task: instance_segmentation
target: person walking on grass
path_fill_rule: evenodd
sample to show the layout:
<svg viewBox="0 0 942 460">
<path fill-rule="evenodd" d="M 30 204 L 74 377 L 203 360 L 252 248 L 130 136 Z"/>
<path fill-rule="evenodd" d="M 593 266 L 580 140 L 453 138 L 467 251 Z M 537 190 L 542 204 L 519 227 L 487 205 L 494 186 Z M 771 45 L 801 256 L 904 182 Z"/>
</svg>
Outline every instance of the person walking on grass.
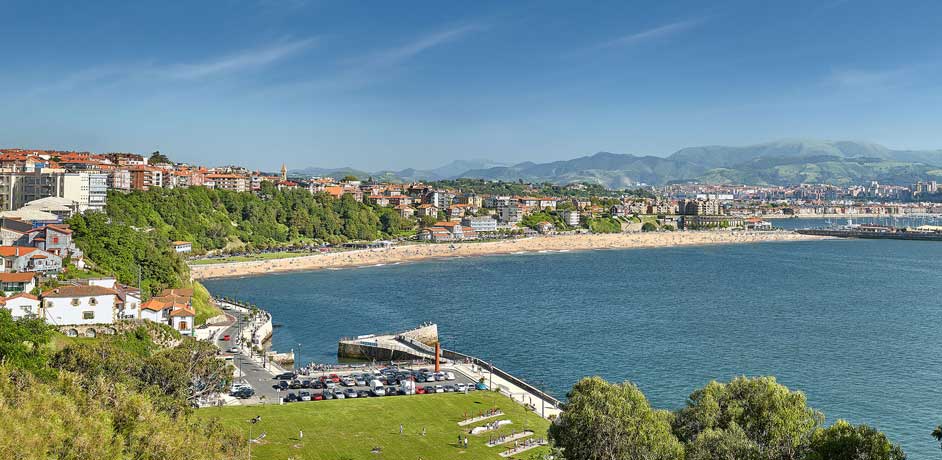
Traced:
<svg viewBox="0 0 942 460">
<path fill-rule="evenodd" d="M 423 436 L 426 436 L 426 428 L 424 427 L 423 426 L 422 431 L 421 435 Z"/>
<path fill-rule="evenodd" d="M 402 435 L 403 433 L 403 426 L 401 423 L 399 426 L 399 434 Z"/>
</svg>

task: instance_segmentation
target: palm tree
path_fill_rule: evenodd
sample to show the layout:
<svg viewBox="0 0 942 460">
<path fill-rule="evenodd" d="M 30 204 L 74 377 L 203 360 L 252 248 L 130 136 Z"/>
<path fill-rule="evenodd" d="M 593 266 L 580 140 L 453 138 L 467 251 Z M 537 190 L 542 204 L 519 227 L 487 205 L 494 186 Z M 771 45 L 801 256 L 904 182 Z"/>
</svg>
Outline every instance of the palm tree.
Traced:
<svg viewBox="0 0 942 460">
<path fill-rule="evenodd" d="M 942 425 L 938 425 L 933 431 L 931 434 L 933 438 L 935 438 L 940 445 L 940 449 L 942 449 Z"/>
</svg>

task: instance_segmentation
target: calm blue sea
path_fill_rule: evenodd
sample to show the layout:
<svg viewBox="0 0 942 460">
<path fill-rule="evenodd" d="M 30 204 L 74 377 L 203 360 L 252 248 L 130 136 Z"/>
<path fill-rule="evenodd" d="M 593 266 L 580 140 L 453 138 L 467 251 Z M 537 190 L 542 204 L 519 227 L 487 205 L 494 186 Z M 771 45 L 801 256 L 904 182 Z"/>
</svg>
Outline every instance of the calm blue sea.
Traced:
<svg viewBox="0 0 942 460">
<path fill-rule="evenodd" d="M 939 449 L 929 434 L 942 418 L 942 242 L 832 240 L 824 241 L 493 256 L 330 271 L 305 272 L 208 281 L 205 285 L 216 295 L 249 300 L 272 312 L 276 325 L 274 347 L 282 352 L 301 345 L 304 361 L 334 362 L 338 337 L 410 328 L 424 321 L 438 322 L 443 346 L 488 359 L 561 397 L 583 375 L 600 375 L 612 381 L 629 380 L 638 384 L 656 407 L 672 409 L 682 406 L 688 393 L 712 379 L 727 380 L 738 375 L 774 375 L 785 385 L 805 392 L 812 406 L 825 412 L 830 423 L 839 418 L 874 425 L 902 444 L 912 459 L 936 457 Z"/>
</svg>

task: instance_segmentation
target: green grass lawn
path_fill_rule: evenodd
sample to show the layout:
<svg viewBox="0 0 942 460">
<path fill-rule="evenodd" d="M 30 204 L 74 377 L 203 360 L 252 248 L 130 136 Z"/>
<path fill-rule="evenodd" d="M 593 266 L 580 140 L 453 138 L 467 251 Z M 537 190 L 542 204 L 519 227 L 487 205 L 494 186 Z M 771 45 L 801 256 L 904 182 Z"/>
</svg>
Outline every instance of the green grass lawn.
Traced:
<svg viewBox="0 0 942 460">
<path fill-rule="evenodd" d="M 468 448 L 458 447 L 458 435 L 466 436 L 472 426 L 458 427 L 457 422 L 463 419 L 466 412 L 475 414 L 492 407 L 499 407 L 505 414 L 489 421 L 510 419 L 513 423 L 491 433 L 502 434 L 528 429 L 535 432 L 534 437 L 545 437 L 549 422 L 496 392 L 478 391 L 467 395 L 450 393 L 440 394 L 307 402 L 282 405 L 240 406 L 199 409 L 197 415 L 208 419 L 217 418 L 225 425 L 235 427 L 254 438 L 264 431 L 266 437 L 260 444 L 252 444 L 252 457 L 256 459 L 336 460 L 349 459 L 421 459 L 428 460 L 451 459 L 501 459 L 500 454 L 507 446 L 487 447 L 488 434 L 471 436 Z M 517 458 L 530 459 L 547 452 L 547 447 L 522 452 Z M 247 421 L 257 415 L 263 417 L 259 423 L 253 425 Z M 370 453 L 374 447 L 381 447 L 381 454 Z M 400 423 L 404 429 L 404 435 L 399 434 Z M 298 439 L 299 431 L 303 431 L 303 439 Z M 424 426 L 427 436 L 420 435 Z M 473 426 L 484 425 L 486 421 Z"/>
<path fill-rule="evenodd" d="M 279 259 L 307 256 L 317 254 L 313 252 L 275 252 L 273 253 L 263 253 L 241 256 L 234 256 L 218 258 L 211 258 L 194 260 L 187 262 L 191 265 L 199 265 L 225 263 L 236 262 L 246 262 Z"/>
</svg>

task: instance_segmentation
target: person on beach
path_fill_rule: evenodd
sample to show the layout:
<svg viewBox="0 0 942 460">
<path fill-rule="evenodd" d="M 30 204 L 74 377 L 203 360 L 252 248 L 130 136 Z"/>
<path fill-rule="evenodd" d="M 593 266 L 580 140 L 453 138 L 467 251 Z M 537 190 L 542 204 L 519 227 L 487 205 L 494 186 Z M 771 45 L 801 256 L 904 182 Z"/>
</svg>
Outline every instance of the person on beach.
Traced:
<svg viewBox="0 0 942 460">
<path fill-rule="evenodd" d="M 403 426 L 401 423 L 399 426 L 399 434 L 402 435 L 403 433 Z"/>
</svg>

